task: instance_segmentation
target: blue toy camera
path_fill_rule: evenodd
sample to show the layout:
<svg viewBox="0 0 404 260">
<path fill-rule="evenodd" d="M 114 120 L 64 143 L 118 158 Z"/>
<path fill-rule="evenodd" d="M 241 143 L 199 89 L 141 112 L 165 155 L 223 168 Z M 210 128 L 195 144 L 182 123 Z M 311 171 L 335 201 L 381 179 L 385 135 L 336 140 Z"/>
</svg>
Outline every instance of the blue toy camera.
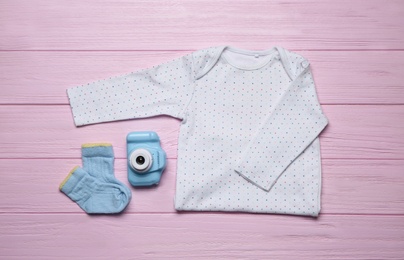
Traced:
<svg viewBox="0 0 404 260">
<path fill-rule="evenodd" d="M 128 179 L 132 186 L 136 187 L 156 185 L 160 182 L 161 176 L 166 166 L 166 154 L 160 145 L 160 140 L 158 136 L 155 132 L 132 132 L 127 135 L 127 147 L 128 169 Z"/>
</svg>

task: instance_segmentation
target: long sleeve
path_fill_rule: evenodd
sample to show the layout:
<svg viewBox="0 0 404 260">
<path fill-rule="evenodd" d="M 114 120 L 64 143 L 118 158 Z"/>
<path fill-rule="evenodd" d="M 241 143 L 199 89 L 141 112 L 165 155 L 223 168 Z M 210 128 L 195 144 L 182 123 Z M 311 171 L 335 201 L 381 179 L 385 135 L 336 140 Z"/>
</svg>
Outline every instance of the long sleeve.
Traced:
<svg viewBox="0 0 404 260">
<path fill-rule="evenodd" d="M 317 98 L 315 86 L 309 64 L 305 63 L 306 68 L 304 68 L 291 83 L 272 112 L 268 116 L 264 121 L 248 145 L 242 152 L 241 158 L 236 164 L 235 171 L 248 180 L 263 189 L 269 191 L 276 181 L 285 170 L 318 136 L 328 123 L 326 116 L 323 113 Z"/>
<path fill-rule="evenodd" d="M 192 53 L 188 55 L 145 69 L 130 73 L 125 75 L 113 77 L 84 85 L 68 89 L 67 92 L 73 115 L 76 126 L 118 120 L 147 117 L 158 115 L 168 115 L 182 119 L 184 111 L 192 96 L 193 90 L 194 73 L 193 68 L 193 58 Z"/>
</svg>

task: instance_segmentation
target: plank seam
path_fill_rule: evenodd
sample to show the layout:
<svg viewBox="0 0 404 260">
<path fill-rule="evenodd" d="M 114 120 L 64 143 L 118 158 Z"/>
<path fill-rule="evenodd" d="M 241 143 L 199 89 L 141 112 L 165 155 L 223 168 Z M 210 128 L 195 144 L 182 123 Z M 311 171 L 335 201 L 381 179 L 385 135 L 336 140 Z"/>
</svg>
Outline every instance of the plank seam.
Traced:
<svg viewBox="0 0 404 260">
<path fill-rule="evenodd" d="M 29 49 L 31 50 L 25 49 L 0 49 L 0 52 L 192 52 L 200 49 L 160 49 L 156 50 L 150 49 L 139 49 L 135 50 L 131 49 L 121 49 L 117 50 L 111 49 L 64 49 Z M 314 52 L 371 52 L 386 51 L 390 51 L 399 52 L 404 51 L 404 49 L 396 48 L 387 49 L 383 48 L 377 49 L 345 49 L 341 48 L 337 49 L 301 49 L 289 48 L 288 50 L 296 52 L 309 52 L 307 51 Z"/>
<path fill-rule="evenodd" d="M 69 160 L 82 159 L 81 157 L 0 157 L 0 160 Z M 322 155 L 322 160 L 369 160 L 376 161 L 374 160 L 383 161 L 403 161 L 404 159 L 404 158 L 333 158 L 323 157 Z M 124 160 L 126 160 L 126 157 L 115 157 L 115 159 Z M 174 160 L 179 159 L 176 157 L 167 157 L 167 159 Z"/>
<path fill-rule="evenodd" d="M 178 212 L 180 213 L 172 212 L 123 212 L 122 215 L 214 215 L 223 216 L 227 215 L 238 216 L 254 216 L 259 215 L 252 213 L 242 213 L 236 212 L 228 213 L 222 212 L 224 213 L 218 212 L 203 212 L 190 211 L 186 212 Z M 404 213 L 379 214 L 369 213 L 320 213 L 319 218 L 322 216 L 346 216 L 361 217 L 365 216 L 384 217 L 404 217 Z M 89 215 L 82 212 L 0 212 L 0 215 Z M 281 217 L 279 216 L 288 217 L 296 217 L 300 218 L 303 216 L 288 215 L 284 214 L 258 214 L 264 216 L 264 215 L 269 216 L 274 216 Z M 107 216 L 114 217 L 118 215 L 104 215 Z M 91 216 L 97 216 L 95 215 L 90 215 Z M 311 219 L 311 217 L 306 217 Z"/>
<path fill-rule="evenodd" d="M 326 103 L 320 102 L 320 105 L 335 106 L 403 106 L 404 104 L 404 103 Z M 69 104 L 67 103 L 0 103 L 0 106 L 69 106 Z"/>
</svg>

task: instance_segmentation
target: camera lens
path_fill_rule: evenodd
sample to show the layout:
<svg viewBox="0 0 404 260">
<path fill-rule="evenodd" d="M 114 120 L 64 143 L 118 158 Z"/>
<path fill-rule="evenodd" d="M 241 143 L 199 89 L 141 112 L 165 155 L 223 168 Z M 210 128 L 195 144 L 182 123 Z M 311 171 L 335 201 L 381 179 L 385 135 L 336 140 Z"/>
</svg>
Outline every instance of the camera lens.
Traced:
<svg viewBox="0 0 404 260">
<path fill-rule="evenodd" d="M 129 163 L 130 167 L 138 173 L 147 173 L 152 166 L 153 162 L 153 158 L 152 154 L 148 150 L 140 148 L 133 151 L 131 153 L 128 159 L 129 159 Z"/>
<path fill-rule="evenodd" d="M 143 165 L 145 161 L 145 158 L 142 156 L 138 156 L 136 159 L 136 163 L 140 165 Z"/>
</svg>

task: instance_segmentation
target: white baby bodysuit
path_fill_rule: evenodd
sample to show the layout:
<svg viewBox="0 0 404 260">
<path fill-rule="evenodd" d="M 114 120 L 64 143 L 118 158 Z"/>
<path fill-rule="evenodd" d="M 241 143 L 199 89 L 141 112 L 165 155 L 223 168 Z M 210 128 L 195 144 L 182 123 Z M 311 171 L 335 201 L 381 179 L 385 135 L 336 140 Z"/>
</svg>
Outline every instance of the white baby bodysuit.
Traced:
<svg viewBox="0 0 404 260">
<path fill-rule="evenodd" d="M 306 59 L 299 55 L 279 47 L 261 51 L 244 50 L 229 46 L 218 46 L 196 51 L 182 57 L 146 69 L 72 88 L 67 91 L 76 126 L 111 121 L 147 117 L 164 114 L 181 119 L 178 149 L 175 206 L 176 210 L 209 211 L 239 211 L 261 213 L 275 213 L 317 216 L 320 211 L 321 175 L 320 145 L 318 136 L 328 123 L 318 101 L 309 63 Z"/>
</svg>

